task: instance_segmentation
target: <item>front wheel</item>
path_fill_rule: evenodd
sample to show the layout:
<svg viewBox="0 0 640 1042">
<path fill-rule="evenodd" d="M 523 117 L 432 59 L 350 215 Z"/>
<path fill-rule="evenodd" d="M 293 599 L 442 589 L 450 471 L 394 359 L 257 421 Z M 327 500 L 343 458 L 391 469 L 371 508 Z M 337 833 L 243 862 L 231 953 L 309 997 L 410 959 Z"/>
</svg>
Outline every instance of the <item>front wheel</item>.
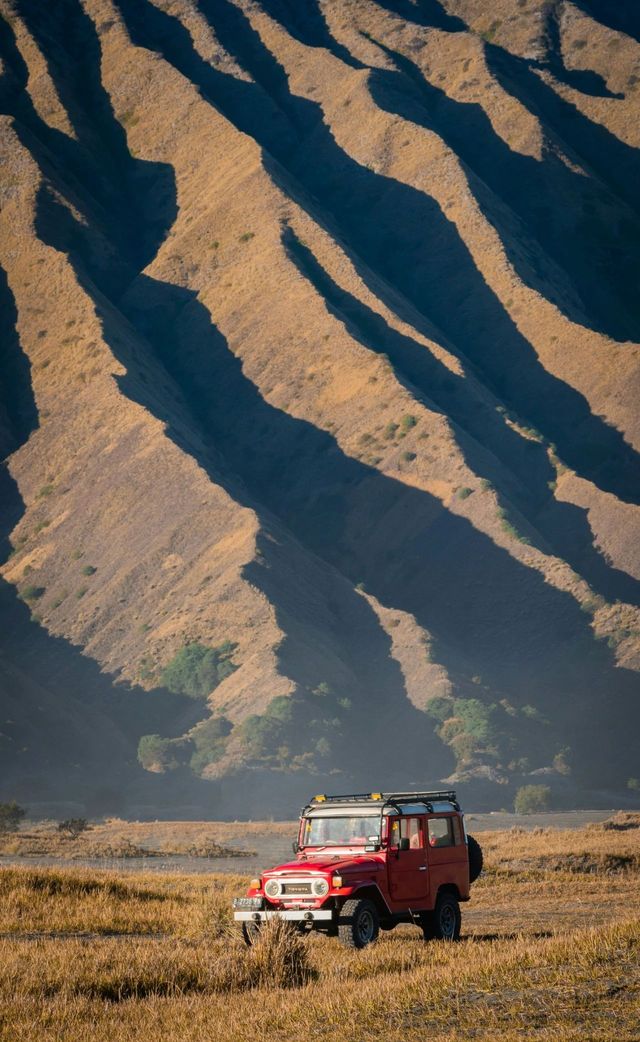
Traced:
<svg viewBox="0 0 640 1042">
<path fill-rule="evenodd" d="M 421 924 L 425 940 L 435 940 L 456 941 L 460 938 L 461 916 L 458 900 L 451 894 L 446 892 L 438 895 L 435 908 L 432 912 L 424 913 L 421 918 Z"/>
<path fill-rule="evenodd" d="M 377 939 L 379 931 L 379 916 L 376 906 L 372 901 L 365 899 L 352 899 L 346 901 L 340 910 L 338 932 L 340 942 L 348 948 L 361 949 L 372 943 Z"/>
<path fill-rule="evenodd" d="M 246 945 L 251 946 L 256 943 L 259 937 L 262 925 L 262 921 L 254 921 L 250 920 L 242 922 L 241 932 Z"/>
</svg>

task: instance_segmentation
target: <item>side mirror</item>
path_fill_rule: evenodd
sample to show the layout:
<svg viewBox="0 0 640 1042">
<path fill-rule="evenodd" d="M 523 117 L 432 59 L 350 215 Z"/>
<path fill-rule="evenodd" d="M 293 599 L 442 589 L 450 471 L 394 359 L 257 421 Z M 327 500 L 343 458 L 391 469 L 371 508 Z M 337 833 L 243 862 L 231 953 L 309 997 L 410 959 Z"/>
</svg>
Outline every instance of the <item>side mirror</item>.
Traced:
<svg viewBox="0 0 640 1042">
<path fill-rule="evenodd" d="M 399 848 L 398 846 L 399 851 L 406 851 L 410 849 L 410 841 L 408 837 L 400 838 L 399 844 Z"/>
</svg>

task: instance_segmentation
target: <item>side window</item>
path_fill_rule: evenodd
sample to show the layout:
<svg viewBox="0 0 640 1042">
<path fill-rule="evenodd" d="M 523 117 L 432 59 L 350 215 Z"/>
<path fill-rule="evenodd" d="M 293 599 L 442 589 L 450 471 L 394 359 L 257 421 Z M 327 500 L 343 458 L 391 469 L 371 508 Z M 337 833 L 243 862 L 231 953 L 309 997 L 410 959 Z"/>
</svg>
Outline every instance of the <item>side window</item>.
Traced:
<svg viewBox="0 0 640 1042">
<path fill-rule="evenodd" d="M 429 846 L 432 848 L 438 848 L 452 846 L 454 842 L 453 835 L 451 818 L 432 818 L 428 820 L 428 830 Z"/>
<path fill-rule="evenodd" d="M 423 833 L 421 819 L 417 817 L 400 818 L 400 834 L 401 838 L 408 838 L 410 849 L 419 849 L 424 847 Z"/>
</svg>

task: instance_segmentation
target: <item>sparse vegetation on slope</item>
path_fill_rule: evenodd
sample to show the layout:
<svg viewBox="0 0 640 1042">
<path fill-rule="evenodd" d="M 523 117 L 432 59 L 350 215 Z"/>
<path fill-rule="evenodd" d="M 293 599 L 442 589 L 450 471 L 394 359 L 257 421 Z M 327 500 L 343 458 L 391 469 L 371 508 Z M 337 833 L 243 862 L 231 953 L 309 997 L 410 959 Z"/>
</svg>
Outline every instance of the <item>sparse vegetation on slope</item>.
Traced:
<svg viewBox="0 0 640 1042">
<path fill-rule="evenodd" d="M 216 647 L 209 648 L 199 643 L 188 644 L 181 648 L 160 673 L 160 682 L 172 692 L 196 699 L 206 698 L 218 685 L 238 667 L 230 660 L 237 646 L 228 640 Z"/>
</svg>

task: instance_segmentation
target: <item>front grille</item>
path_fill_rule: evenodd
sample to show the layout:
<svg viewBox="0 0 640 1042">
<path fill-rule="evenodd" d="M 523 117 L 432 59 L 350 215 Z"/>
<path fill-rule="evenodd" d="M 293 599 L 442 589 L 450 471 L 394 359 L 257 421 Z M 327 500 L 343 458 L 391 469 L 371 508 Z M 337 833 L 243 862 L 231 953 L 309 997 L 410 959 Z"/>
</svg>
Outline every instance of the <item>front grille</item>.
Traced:
<svg viewBox="0 0 640 1042">
<path fill-rule="evenodd" d="M 291 896 L 310 895 L 312 891 L 311 890 L 311 882 L 299 882 L 293 883 L 282 883 L 282 896 Z"/>
</svg>

